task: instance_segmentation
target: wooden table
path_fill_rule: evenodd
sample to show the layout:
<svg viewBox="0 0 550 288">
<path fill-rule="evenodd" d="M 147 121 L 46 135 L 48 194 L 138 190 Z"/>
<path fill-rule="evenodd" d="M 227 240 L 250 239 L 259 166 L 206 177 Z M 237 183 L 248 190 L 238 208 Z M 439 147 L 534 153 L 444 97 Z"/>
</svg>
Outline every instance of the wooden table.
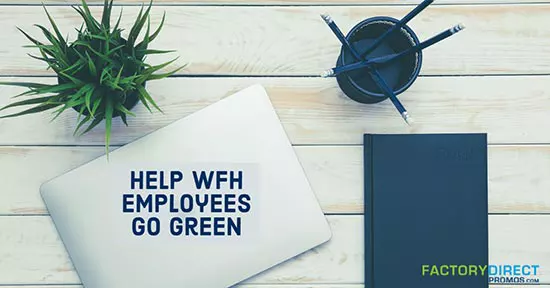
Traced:
<svg viewBox="0 0 550 288">
<path fill-rule="evenodd" d="M 465 31 L 426 51 L 421 78 L 400 98 L 418 123 L 412 130 L 406 126 L 388 101 L 375 105 L 363 105 L 352 102 L 341 93 L 334 79 L 322 79 L 315 76 L 335 63 L 340 45 L 318 15 L 327 11 L 346 32 L 363 18 L 379 15 L 402 17 L 420 0 L 368 0 L 361 2 L 350 0 L 258 0 L 191 2 L 184 0 L 157 0 L 152 15 L 153 24 L 159 24 L 163 11 L 167 11 L 167 25 L 154 47 L 176 50 L 181 57 L 177 64 L 188 63 L 188 67 L 177 77 L 150 83 L 149 88 L 166 113 L 151 115 L 141 107 L 136 108 L 137 118 L 131 118 L 129 128 L 115 122 L 113 141 L 115 145 L 123 145 L 252 84 L 261 83 L 266 87 L 333 229 L 333 241 L 249 280 L 240 287 L 322 288 L 356 288 L 364 286 L 362 159 L 362 133 L 489 132 L 490 264 L 541 264 L 540 283 L 550 284 L 550 112 L 550 2 L 543 0 L 440 0 L 410 23 L 422 40 L 460 22 L 468 26 Z M 104 129 L 98 128 L 80 138 L 72 137 L 76 114 L 67 112 L 50 124 L 50 113 L 0 121 L 0 287 L 77 288 L 80 282 L 56 233 L 38 192 L 41 183 L 101 155 Z M 0 80 L 32 80 L 52 82 L 56 79 L 20 47 L 28 42 L 16 29 L 16 25 L 38 36 L 34 23 L 48 24 L 39 0 L 0 0 L 0 45 Z M 68 7 L 74 0 L 44 0 L 65 34 L 81 24 L 76 12 Z M 138 11 L 135 0 L 117 0 L 117 5 L 124 5 L 125 25 L 130 25 Z M 6 104 L 20 89 L 0 86 L 0 106 Z"/>
</svg>

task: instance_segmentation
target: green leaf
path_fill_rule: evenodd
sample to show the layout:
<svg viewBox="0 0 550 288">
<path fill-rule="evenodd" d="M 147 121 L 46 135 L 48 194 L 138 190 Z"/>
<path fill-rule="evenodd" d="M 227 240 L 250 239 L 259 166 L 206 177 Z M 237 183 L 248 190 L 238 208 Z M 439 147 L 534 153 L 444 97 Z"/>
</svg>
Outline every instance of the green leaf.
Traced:
<svg viewBox="0 0 550 288">
<path fill-rule="evenodd" d="M 103 98 L 101 97 L 97 98 L 94 101 L 92 109 L 92 113 L 90 114 L 95 115 L 98 108 L 102 102 Z"/>
<path fill-rule="evenodd" d="M 68 73 L 75 74 L 83 68 L 86 63 L 80 59 L 77 61 L 72 65 L 60 71 L 60 72 L 64 73 Z M 77 69 L 73 71 L 72 71 L 73 69 Z"/>
<path fill-rule="evenodd" d="M 175 50 L 156 50 L 146 49 L 148 50 L 144 50 L 138 51 L 141 53 L 145 55 L 160 54 L 164 54 L 173 53 L 177 51 Z"/>
<path fill-rule="evenodd" d="M 155 66 L 150 67 L 142 71 L 142 74 L 141 74 L 139 79 L 135 82 L 139 85 L 141 85 L 146 81 L 152 76 L 154 72 L 158 71 L 166 67 L 175 62 L 178 58 L 177 58 L 168 62 Z"/>
<path fill-rule="evenodd" d="M 70 97 L 70 100 L 65 102 L 65 105 L 53 113 L 56 114 L 50 122 L 52 122 L 60 116 L 62 112 L 63 112 L 67 109 L 86 104 L 85 103 L 85 100 L 81 97 L 84 92 L 85 94 L 84 89 L 86 88 L 82 88 Z"/>
<path fill-rule="evenodd" d="M 80 122 L 80 120 L 84 112 L 86 107 L 83 104 L 80 108 L 79 112 L 78 110 L 79 113 L 77 118 L 77 122 Z"/>
<path fill-rule="evenodd" d="M 124 87 L 126 92 L 130 91 L 133 91 L 137 87 L 136 80 L 141 76 L 137 75 L 133 75 L 133 76 L 124 77 L 123 76 L 119 82 L 119 85 Z"/>
<path fill-rule="evenodd" d="M 55 32 L 60 43 L 63 47 L 65 49 L 67 48 L 67 44 L 64 39 L 52 17 L 50 15 L 44 4 L 43 7 L 46 13 L 50 23 Z"/>
<path fill-rule="evenodd" d="M 50 65 L 54 64 L 58 62 L 56 59 L 48 58 L 43 58 L 30 54 L 26 54 L 30 57 L 47 63 Z"/>
<path fill-rule="evenodd" d="M 170 61 L 154 66 L 151 67 L 144 70 L 144 74 L 147 73 L 153 73 L 160 70 L 165 68 L 166 67 L 170 65 L 179 59 L 179 57 L 176 58 Z"/>
<path fill-rule="evenodd" d="M 161 74 L 157 74 L 149 76 L 147 79 L 149 81 L 163 79 L 172 75 L 176 73 L 185 67 L 187 66 L 182 66 L 178 68 L 169 72 Z"/>
<path fill-rule="evenodd" d="M 66 78 L 78 86 L 80 86 L 84 85 L 84 82 L 66 73 L 62 71 L 60 71 L 59 74 L 65 78 Z"/>
<path fill-rule="evenodd" d="M 149 106 L 148 102 L 144 95 L 140 92 L 138 90 L 138 97 L 142 103 L 151 114 L 152 112 L 152 111 Z"/>
<path fill-rule="evenodd" d="M 41 83 L 27 82 L 0 82 L 0 85 L 11 86 L 16 86 L 30 88 L 43 88 L 50 87 L 50 85 L 45 84 Z"/>
<path fill-rule="evenodd" d="M 32 88 L 34 89 L 32 94 L 41 94 L 54 93 L 58 93 L 78 88 L 78 86 L 72 83 L 64 83 L 66 84 L 50 85 L 46 85 L 43 87 Z"/>
<path fill-rule="evenodd" d="M 108 37 L 104 36 L 96 35 L 90 34 L 92 35 L 89 35 L 90 38 L 99 40 L 108 41 Z M 103 30 L 106 31 L 108 30 Z"/>
<path fill-rule="evenodd" d="M 85 96 L 88 91 L 93 90 L 93 89 L 95 85 L 93 83 L 89 83 L 87 84 L 86 84 L 76 91 L 74 94 L 70 95 L 69 101 L 68 104 L 71 104 L 72 101 L 76 101 L 77 99 L 82 100 L 82 103 L 86 102 L 85 101 Z"/>
<path fill-rule="evenodd" d="M 135 30 L 137 26 L 141 19 L 143 12 L 144 7 L 143 4 L 142 4 L 138 15 L 131 29 L 127 38 L 127 43 L 126 43 L 128 47 L 133 47 L 135 43 L 137 36 L 135 36 Z"/>
<path fill-rule="evenodd" d="M 155 107 L 159 112 L 164 113 L 158 106 L 155 102 L 150 95 L 143 86 L 138 86 L 138 88 L 137 88 L 139 93 L 144 99 Z"/>
<path fill-rule="evenodd" d="M 44 103 L 59 104 L 63 104 L 61 103 L 55 103 L 50 100 L 52 100 L 56 98 L 52 96 L 48 96 L 46 97 L 34 98 L 17 102 L 7 105 L 1 108 L 0 111 L 2 111 L 6 109 L 14 107 L 21 106 L 36 104 Z"/>
<path fill-rule="evenodd" d="M 41 55 L 44 57 L 42 58 L 50 58 L 47 56 L 51 56 L 52 58 L 50 59 L 56 59 L 56 61 L 59 62 L 56 58 L 56 53 L 54 50 L 53 46 L 37 46 Z"/>
<path fill-rule="evenodd" d="M 50 32 L 44 26 L 36 24 L 35 26 L 39 28 L 43 33 L 44 35 L 52 45 L 51 49 L 48 47 L 46 50 L 52 54 L 51 56 L 58 60 L 62 62 L 63 64 L 68 66 L 68 60 L 64 52 L 66 47 L 62 46 L 62 45 L 58 39 Z M 38 47 L 42 50 L 47 47 Z M 61 41 L 65 41 L 62 38 Z"/>
<path fill-rule="evenodd" d="M 110 56 L 119 50 L 125 47 L 125 45 L 120 45 L 116 47 L 115 48 L 110 50 L 106 55 L 107 57 Z"/>
<path fill-rule="evenodd" d="M 122 121 L 125 125 L 126 126 L 128 127 L 127 118 L 126 114 L 122 113 L 120 116 Z"/>
<path fill-rule="evenodd" d="M 77 7 L 73 6 L 72 8 L 80 14 L 85 23 L 88 30 L 95 33 L 99 31 L 99 27 L 97 21 L 91 17 L 87 16 L 87 13 L 79 7 Z"/>
<path fill-rule="evenodd" d="M 102 24 L 105 28 L 110 29 L 110 20 L 111 12 L 113 4 L 113 0 L 109 1 L 110 0 L 105 0 L 104 3 L 104 5 L 102 17 Z"/>
<path fill-rule="evenodd" d="M 92 119 L 94 119 L 90 125 L 81 133 L 80 134 L 79 136 L 81 136 L 87 133 L 97 126 L 104 118 L 102 117 L 98 117 L 97 115 Z"/>
<path fill-rule="evenodd" d="M 121 102 L 115 104 L 115 109 L 123 113 L 121 114 L 124 115 L 129 115 L 134 117 L 136 116 L 133 112 L 129 111 Z"/>
<path fill-rule="evenodd" d="M 48 41 L 56 48 L 60 48 L 59 42 L 55 36 L 45 27 L 41 25 L 37 24 L 34 25 L 34 26 L 40 29 Z"/>
<path fill-rule="evenodd" d="M 55 113 L 52 114 L 55 114 L 50 121 L 50 123 L 54 121 L 68 108 L 70 108 L 66 106 L 68 105 L 65 105 L 61 107 L 57 110 L 53 112 Z"/>
<path fill-rule="evenodd" d="M 95 18 L 93 16 L 86 1 L 87 0 L 83 0 L 81 1 L 83 10 L 86 16 L 86 19 L 93 23 L 95 28 L 96 26 L 99 30 L 99 24 Z"/>
<path fill-rule="evenodd" d="M 81 41 L 77 41 L 73 42 L 73 45 L 79 46 L 83 46 L 87 48 L 93 53 L 99 57 L 103 60 L 109 63 L 114 63 L 113 59 L 110 58 L 96 50 L 90 46 L 90 44 L 80 40 Z"/>
<path fill-rule="evenodd" d="M 101 74 L 100 77 L 100 85 L 102 85 L 106 80 L 106 79 L 111 77 L 110 73 L 110 69 L 104 69 Z"/>
<path fill-rule="evenodd" d="M 37 40 L 32 37 L 24 31 L 18 27 L 16 28 L 27 38 L 33 43 L 36 45 L 45 45 L 43 44 Z"/>
<path fill-rule="evenodd" d="M 83 120 L 79 122 L 74 131 L 73 136 L 76 136 L 78 132 L 85 123 L 89 122 L 89 119 L 90 121 L 92 117 L 91 115 L 87 115 Z"/>
<path fill-rule="evenodd" d="M 147 49 L 150 42 L 150 30 L 151 26 L 150 19 L 150 15 L 147 19 L 147 29 L 143 39 L 136 47 L 136 50 L 145 50 Z"/>
<path fill-rule="evenodd" d="M 119 29 L 119 28 L 123 12 L 123 8 L 121 6 L 121 10 L 117 21 L 113 29 L 111 30 L 116 31 Z"/>
<path fill-rule="evenodd" d="M 151 35 L 150 40 L 151 41 L 153 41 L 159 35 L 161 30 L 163 27 L 165 20 L 166 12 L 164 12 L 163 15 L 161 22 L 159 25 L 159 26 L 155 32 Z"/>
<path fill-rule="evenodd" d="M 37 93 L 32 90 L 28 90 L 28 91 L 21 93 L 17 95 L 10 97 L 13 98 L 18 98 L 24 96 L 34 95 L 38 95 L 38 93 Z"/>
<path fill-rule="evenodd" d="M 75 28 L 76 32 L 78 32 L 78 34 L 82 34 L 83 32 L 84 27 L 84 23 L 82 23 L 80 28 Z"/>
<path fill-rule="evenodd" d="M 124 67 L 125 66 L 122 66 L 117 75 L 114 81 L 113 82 L 113 86 L 118 87 L 119 87 L 118 84 L 120 80 Z"/>
<path fill-rule="evenodd" d="M 34 107 L 17 113 L 4 116 L 1 116 L 0 119 L 16 117 L 40 112 L 45 111 L 59 106 L 62 104 L 53 104 L 45 103 Z"/>
<path fill-rule="evenodd" d="M 89 70 L 91 75 L 96 76 L 97 74 L 97 69 L 93 61 L 88 53 L 86 51 L 86 58 L 87 56 Z"/>
<path fill-rule="evenodd" d="M 112 120 L 114 109 L 112 99 L 113 98 L 107 97 L 106 101 L 105 116 L 105 143 L 107 158 L 108 156 L 110 143 L 112 124 Z"/>
<path fill-rule="evenodd" d="M 37 24 L 33 25 L 40 29 L 46 38 L 52 45 L 55 51 L 59 55 L 63 55 L 62 53 L 64 52 L 63 48 L 64 48 L 61 43 L 56 37 L 56 36 L 51 33 L 47 28 L 41 25 Z M 62 42 L 65 39 L 61 39 Z"/>
<path fill-rule="evenodd" d="M 139 35 L 148 18 L 152 5 L 152 0 L 151 1 L 148 7 L 144 13 L 142 15 L 143 5 L 136 21 L 131 29 L 131 30 L 128 37 L 128 41 L 130 46 L 133 46 Z"/>
<path fill-rule="evenodd" d="M 87 91 L 85 97 L 85 105 L 91 115 L 93 116 L 95 114 L 92 112 L 91 105 L 92 96 L 94 93 L 95 89 L 93 84 L 91 84 L 92 86 L 92 88 L 88 90 Z"/>
</svg>

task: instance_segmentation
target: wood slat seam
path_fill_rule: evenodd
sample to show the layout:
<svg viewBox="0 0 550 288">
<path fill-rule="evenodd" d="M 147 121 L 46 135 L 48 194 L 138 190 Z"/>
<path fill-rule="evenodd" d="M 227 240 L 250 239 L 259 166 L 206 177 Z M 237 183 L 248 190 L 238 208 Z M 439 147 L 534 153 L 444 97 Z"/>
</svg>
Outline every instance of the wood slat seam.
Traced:
<svg viewBox="0 0 550 288">
<path fill-rule="evenodd" d="M 410 7 L 388 6 L 309 6 L 297 7 L 293 5 L 282 8 L 275 6 L 248 6 L 228 8 L 224 5 L 214 7 L 200 6 L 174 7 L 170 9 L 155 9 L 151 18 L 158 22 L 161 10 L 169 10 L 168 24 L 156 43 L 160 47 L 169 49 L 176 46 L 181 59 L 180 64 L 189 60 L 190 64 L 181 74 L 270 74 L 293 75 L 317 74 L 333 65 L 338 55 L 339 44 L 318 16 L 322 12 L 329 12 L 346 31 L 360 21 L 372 15 L 387 15 L 399 18 L 408 12 Z M 410 23 L 422 40 L 458 22 L 465 22 L 468 31 L 429 49 L 430 55 L 426 52 L 422 74 L 426 75 L 483 74 L 518 74 L 549 73 L 550 67 L 542 60 L 546 54 L 548 27 L 542 24 L 546 18 L 545 12 L 550 8 L 547 3 L 526 4 L 520 3 L 508 3 L 500 5 L 486 3 L 477 5 L 439 5 L 425 11 Z M 5 54 L 1 69 L 3 74 L 42 74 L 43 70 L 36 62 L 17 50 L 27 42 L 13 26 L 9 28 L 13 23 L 21 21 L 19 15 L 24 15 L 30 19 L 44 19 L 43 11 L 37 6 L 4 6 L 1 18 L 6 28 L 2 39 L 5 44 L 1 52 Z M 59 7 L 50 11 L 62 31 L 73 31 L 72 27 L 81 25 L 78 19 L 65 8 Z M 212 33 L 221 24 L 226 30 L 213 40 Z M 27 24 L 20 23 L 22 29 L 29 30 L 34 20 L 26 20 Z M 138 12 L 136 8 L 127 9 L 129 17 Z M 168 37 L 179 34 L 190 35 L 185 37 Z M 291 31 L 293 25 L 304 28 Z M 232 15 L 226 15 L 226 9 L 231 9 Z M 494 49 L 494 53 L 485 53 L 488 49 Z M 275 26 L 271 23 L 289 23 Z M 101 8 L 95 7 L 93 12 L 98 12 Z M 456 45 L 460 45 L 460 49 L 452 49 Z M 215 52 L 214 45 L 220 49 Z"/>
<path fill-rule="evenodd" d="M 268 283 L 246 284 L 233 286 L 230 288 L 369 288 L 364 286 L 364 283 L 354 282 L 347 283 L 333 282 L 335 283 L 327 282 L 323 282 L 321 283 L 299 284 L 287 283 L 289 284 L 274 284 Z M 60 283 L 44 284 L 33 283 L 29 284 L 0 284 L 0 287 L 5 288 L 60 288 L 84 288 L 81 283 L 68 284 Z M 527 287 L 538 288 L 550 288 L 550 282 L 543 282 L 535 284 L 509 284 L 511 285 L 494 284 L 490 283 L 488 287 L 501 288 L 523 288 Z"/>
<path fill-rule="evenodd" d="M 80 148 L 87 149 L 98 148 L 102 148 L 105 146 L 103 145 L 92 144 L 88 145 L 79 144 L 71 145 L 43 145 L 39 144 L 27 145 L 0 145 L 0 149 L 17 148 L 39 149 L 42 148 L 56 148 L 63 149 Z M 528 148 L 531 147 L 541 147 L 550 146 L 550 143 L 539 142 L 541 143 L 488 143 L 487 146 L 490 147 L 500 147 L 504 148 L 509 147 L 509 148 L 516 147 Z M 347 148 L 345 147 L 354 148 L 361 148 L 364 146 L 360 144 L 292 144 L 292 147 L 298 148 L 300 147 L 309 148 L 309 147 L 313 148 L 317 147 L 322 148 Z M 115 145 L 110 145 L 110 148 L 119 148 L 123 147 L 128 144 L 119 144 Z"/>
<path fill-rule="evenodd" d="M 362 283 L 364 278 L 362 267 L 364 252 L 362 237 L 364 224 L 362 217 L 334 217 L 327 217 L 334 234 L 331 241 L 296 259 L 283 264 L 245 283 L 252 287 L 256 284 L 273 285 L 264 287 L 278 287 L 276 284 L 286 284 L 279 287 L 314 287 L 319 284 L 334 284 L 332 288 L 338 288 L 339 283 Z M 6 261 L 0 263 L 1 267 L 7 269 L 0 272 L 10 272 L 1 274 L 3 284 L 12 283 L 23 284 L 40 283 L 52 286 L 56 283 L 72 284 L 79 282 L 59 238 L 51 221 L 42 218 L 22 220 L 0 218 L 5 226 L 3 238 L 8 246 L 0 246 L 0 252 L 7 254 Z M 540 264 L 542 271 L 539 277 L 543 283 L 547 284 L 548 260 L 547 255 L 550 251 L 546 244 L 550 236 L 545 229 L 532 229 L 536 227 L 546 227 L 549 222 L 549 217 L 534 217 L 516 216 L 512 220 L 502 216 L 494 216 L 489 219 L 490 260 L 490 264 L 514 264 L 529 263 Z M 293 286 L 290 283 L 307 284 L 306 286 L 297 285 Z M 49 279 L 42 278 L 47 272 Z M 44 258 L 35 258 L 40 255 Z M 18 247 L 15 251 L 12 247 Z"/>
<path fill-rule="evenodd" d="M 263 2 L 259 0 L 252 0 L 249 2 L 240 2 L 236 1 L 232 2 L 215 1 L 209 2 L 208 1 L 202 2 L 179 2 L 165 3 L 157 0 L 153 3 L 153 7 L 239 7 L 293 7 L 381 7 L 414 7 L 418 5 L 414 3 L 369 3 L 361 4 L 349 2 L 332 3 L 324 2 L 312 3 L 301 1 L 297 1 L 289 3 L 285 3 L 284 1 L 272 3 L 268 2 Z M 550 1 L 524 1 L 512 2 L 508 1 L 490 2 L 481 1 L 474 2 L 461 2 L 435 3 L 430 6 L 476 6 L 529 5 L 545 5 L 550 4 Z M 21 3 L 17 2 L 0 2 L 0 7 L 5 6 L 7 7 L 14 6 L 42 7 L 42 4 L 30 2 Z M 80 5 L 77 3 L 71 3 L 60 1 L 50 1 L 44 3 L 45 6 L 58 7 Z M 113 7 L 129 7 L 140 6 L 148 1 L 133 1 L 122 3 L 115 3 Z M 91 7 L 102 7 L 102 3 L 91 2 L 87 4 Z"/>
</svg>

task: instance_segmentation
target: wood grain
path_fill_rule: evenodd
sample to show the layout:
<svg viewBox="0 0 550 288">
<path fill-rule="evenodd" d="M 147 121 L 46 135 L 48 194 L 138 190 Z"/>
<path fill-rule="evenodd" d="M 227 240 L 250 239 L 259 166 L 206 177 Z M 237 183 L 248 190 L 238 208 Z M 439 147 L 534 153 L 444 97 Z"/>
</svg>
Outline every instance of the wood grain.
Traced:
<svg viewBox="0 0 550 288">
<path fill-rule="evenodd" d="M 103 154 L 103 147 L 0 147 L 0 156 L 0 215 L 25 215 L 48 214 L 38 193 L 40 185 L 44 182 L 91 160 Z M 489 213 L 550 213 L 550 177 L 550 146 L 489 146 Z M 363 213 L 363 180 L 362 147 L 358 146 L 310 147 L 295 147 L 296 152 L 325 213 Z"/>
<path fill-rule="evenodd" d="M 230 287 L 233 288 L 364 288 L 364 285 L 360 284 L 293 284 L 289 285 L 285 284 L 278 285 L 278 284 L 243 284 Z M 45 286 L 39 285 L 19 285 L 17 286 L 2 286 L 2 288 L 85 288 L 81 285 L 64 285 L 60 286 L 54 285 L 49 285 Z M 538 288 L 549 288 L 550 286 L 535 286 Z M 506 288 L 501 286 L 493 286 L 496 288 Z M 509 287 L 512 288 L 518 288 L 516 287 Z"/>
<path fill-rule="evenodd" d="M 129 119 L 129 127 L 125 127 L 119 120 L 114 121 L 112 144 L 125 144 L 132 141 L 255 83 L 264 84 L 292 144 L 362 144 L 362 133 L 431 133 L 480 132 L 489 133 L 489 143 L 550 143 L 550 103 L 549 76 L 526 76 L 520 77 L 422 77 L 407 91 L 399 97 L 416 122 L 411 128 L 405 124 L 389 101 L 373 105 L 359 104 L 344 96 L 334 79 L 308 78 L 172 78 L 149 83 L 148 88 L 166 114 L 150 113 L 140 105 L 134 110 L 138 117 Z M 68 111 L 51 124 L 52 115 L 48 112 L 29 116 L 0 120 L 0 145 L 104 145 L 104 129 L 102 125 L 83 137 L 73 137 L 76 118 L 76 112 Z M 0 107 L 11 102 L 9 97 L 23 91 L 19 88 L 0 86 Z M 5 81 L 16 80 L 53 82 L 53 78 L 30 78 L 20 79 L 4 78 Z"/>
<path fill-rule="evenodd" d="M 361 284 L 289 284 L 280 284 L 282 285 L 274 284 L 243 284 L 234 286 L 231 288 L 365 288 L 365 285 Z M 85 286 L 79 285 L 64 285 L 60 286 L 52 285 L 45 286 L 39 285 L 19 285 L 17 286 L 2 286 L 2 288 L 82 288 Z M 488 287 L 501 288 L 518 288 L 518 285 L 500 285 L 492 284 Z M 550 285 L 530 285 L 531 287 L 542 288 L 550 288 Z"/>
<path fill-rule="evenodd" d="M 233 288 L 364 288 L 364 285 L 360 284 L 293 284 L 289 285 L 285 284 L 278 285 L 278 284 L 243 284 L 230 287 Z M 44 286 L 40 285 L 20 285 L 16 286 L 2 286 L 2 288 L 85 288 L 81 285 L 61 285 L 63 286 L 51 285 Z M 549 288 L 550 286 L 535 286 L 538 288 Z M 506 288 L 501 286 L 495 286 L 495 288 Z M 512 288 L 518 288 L 516 287 L 509 287 Z"/>
<path fill-rule="evenodd" d="M 49 217 L 38 216 L 36 217 L 0 217 L 0 254 L 3 258 L 0 262 L 0 285 L 37 284 L 78 284 L 79 280 L 57 235 Z M 363 238 L 363 218 L 359 216 L 328 216 L 334 235 L 330 242 L 259 275 L 249 280 L 246 284 L 320 284 L 324 283 L 339 284 L 359 284 L 363 282 L 364 247 Z M 550 235 L 545 227 L 550 226 L 550 216 L 533 216 L 515 215 L 511 216 L 495 215 L 489 217 L 490 237 L 490 263 L 495 265 L 506 264 L 540 264 L 540 282 L 544 284 L 550 283 L 550 248 L 547 244 L 550 240 Z"/>
<path fill-rule="evenodd" d="M 176 49 L 181 58 L 177 64 L 190 64 L 181 74 L 220 75 L 317 75 L 322 71 L 333 66 L 339 53 L 339 43 L 320 17 L 320 13 L 327 12 L 331 14 L 344 31 L 349 31 L 357 22 L 374 15 L 387 15 L 400 18 L 413 8 L 409 6 L 334 6 L 278 7 L 170 6 L 153 9 L 153 24 L 158 24 L 164 10 L 168 12 L 167 24 L 162 35 L 156 41 L 153 48 Z M 425 51 L 422 75 L 520 74 L 550 74 L 550 61 L 540 61 L 550 57 L 550 27 L 549 22 L 550 4 L 529 5 L 440 5 L 432 7 L 413 20 L 410 24 L 422 40 L 462 22 L 468 27 L 465 31 Z M 3 6 L 0 10 L 0 26 L 4 28 L 0 36 L 0 54 L 3 60 L 0 66 L 0 75 L 49 75 L 40 62 L 27 56 L 29 49 L 21 49 L 29 42 L 15 29 L 17 25 L 35 35 L 41 33 L 31 24 L 48 22 L 42 7 L 35 6 Z M 82 24 L 77 13 L 67 6 L 49 7 L 64 34 L 74 35 L 74 29 Z M 131 24 L 139 7 L 125 7 L 123 24 L 126 28 Z M 175 54 L 149 58 L 153 63 L 175 57 Z M 101 8 L 95 7 L 94 12 L 99 13 Z"/>
<path fill-rule="evenodd" d="M 275 6 L 294 5 L 312 6 L 317 5 L 353 5 L 358 6 L 381 5 L 418 5 L 423 0 L 369 0 L 365 1 L 353 0 L 240 0 L 236 1 L 226 0 L 209 0 L 205 1 L 195 0 L 155 0 L 153 4 L 158 6 L 167 5 L 198 5 L 202 6 L 215 5 L 243 6 L 250 5 Z M 479 4 L 507 4 L 540 3 L 548 3 L 548 0 L 438 0 L 432 5 L 434 6 L 443 4 L 447 5 L 452 4 L 458 5 Z M 80 4 L 81 0 L 0 0 L 0 5 L 42 5 L 42 3 L 49 5 L 69 5 Z M 118 0 L 114 2 L 116 6 L 125 5 L 135 5 L 148 4 L 148 1 L 136 0 Z M 87 0 L 88 5 L 103 5 L 104 0 Z"/>
</svg>

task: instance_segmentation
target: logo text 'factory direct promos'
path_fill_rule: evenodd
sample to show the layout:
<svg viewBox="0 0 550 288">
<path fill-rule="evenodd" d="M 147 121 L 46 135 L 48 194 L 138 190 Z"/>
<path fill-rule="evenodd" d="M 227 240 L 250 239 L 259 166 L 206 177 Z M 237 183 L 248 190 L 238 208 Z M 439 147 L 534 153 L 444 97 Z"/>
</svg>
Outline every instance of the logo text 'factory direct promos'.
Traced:
<svg viewBox="0 0 550 288">
<path fill-rule="evenodd" d="M 518 264 L 492 265 L 458 264 L 432 265 L 426 264 L 421 266 L 421 275 L 425 277 L 466 277 L 479 276 L 484 277 L 488 275 L 489 283 L 514 283 L 518 284 L 525 283 L 539 283 L 539 279 L 540 265 L 532 264 Z"/>
</svg>

